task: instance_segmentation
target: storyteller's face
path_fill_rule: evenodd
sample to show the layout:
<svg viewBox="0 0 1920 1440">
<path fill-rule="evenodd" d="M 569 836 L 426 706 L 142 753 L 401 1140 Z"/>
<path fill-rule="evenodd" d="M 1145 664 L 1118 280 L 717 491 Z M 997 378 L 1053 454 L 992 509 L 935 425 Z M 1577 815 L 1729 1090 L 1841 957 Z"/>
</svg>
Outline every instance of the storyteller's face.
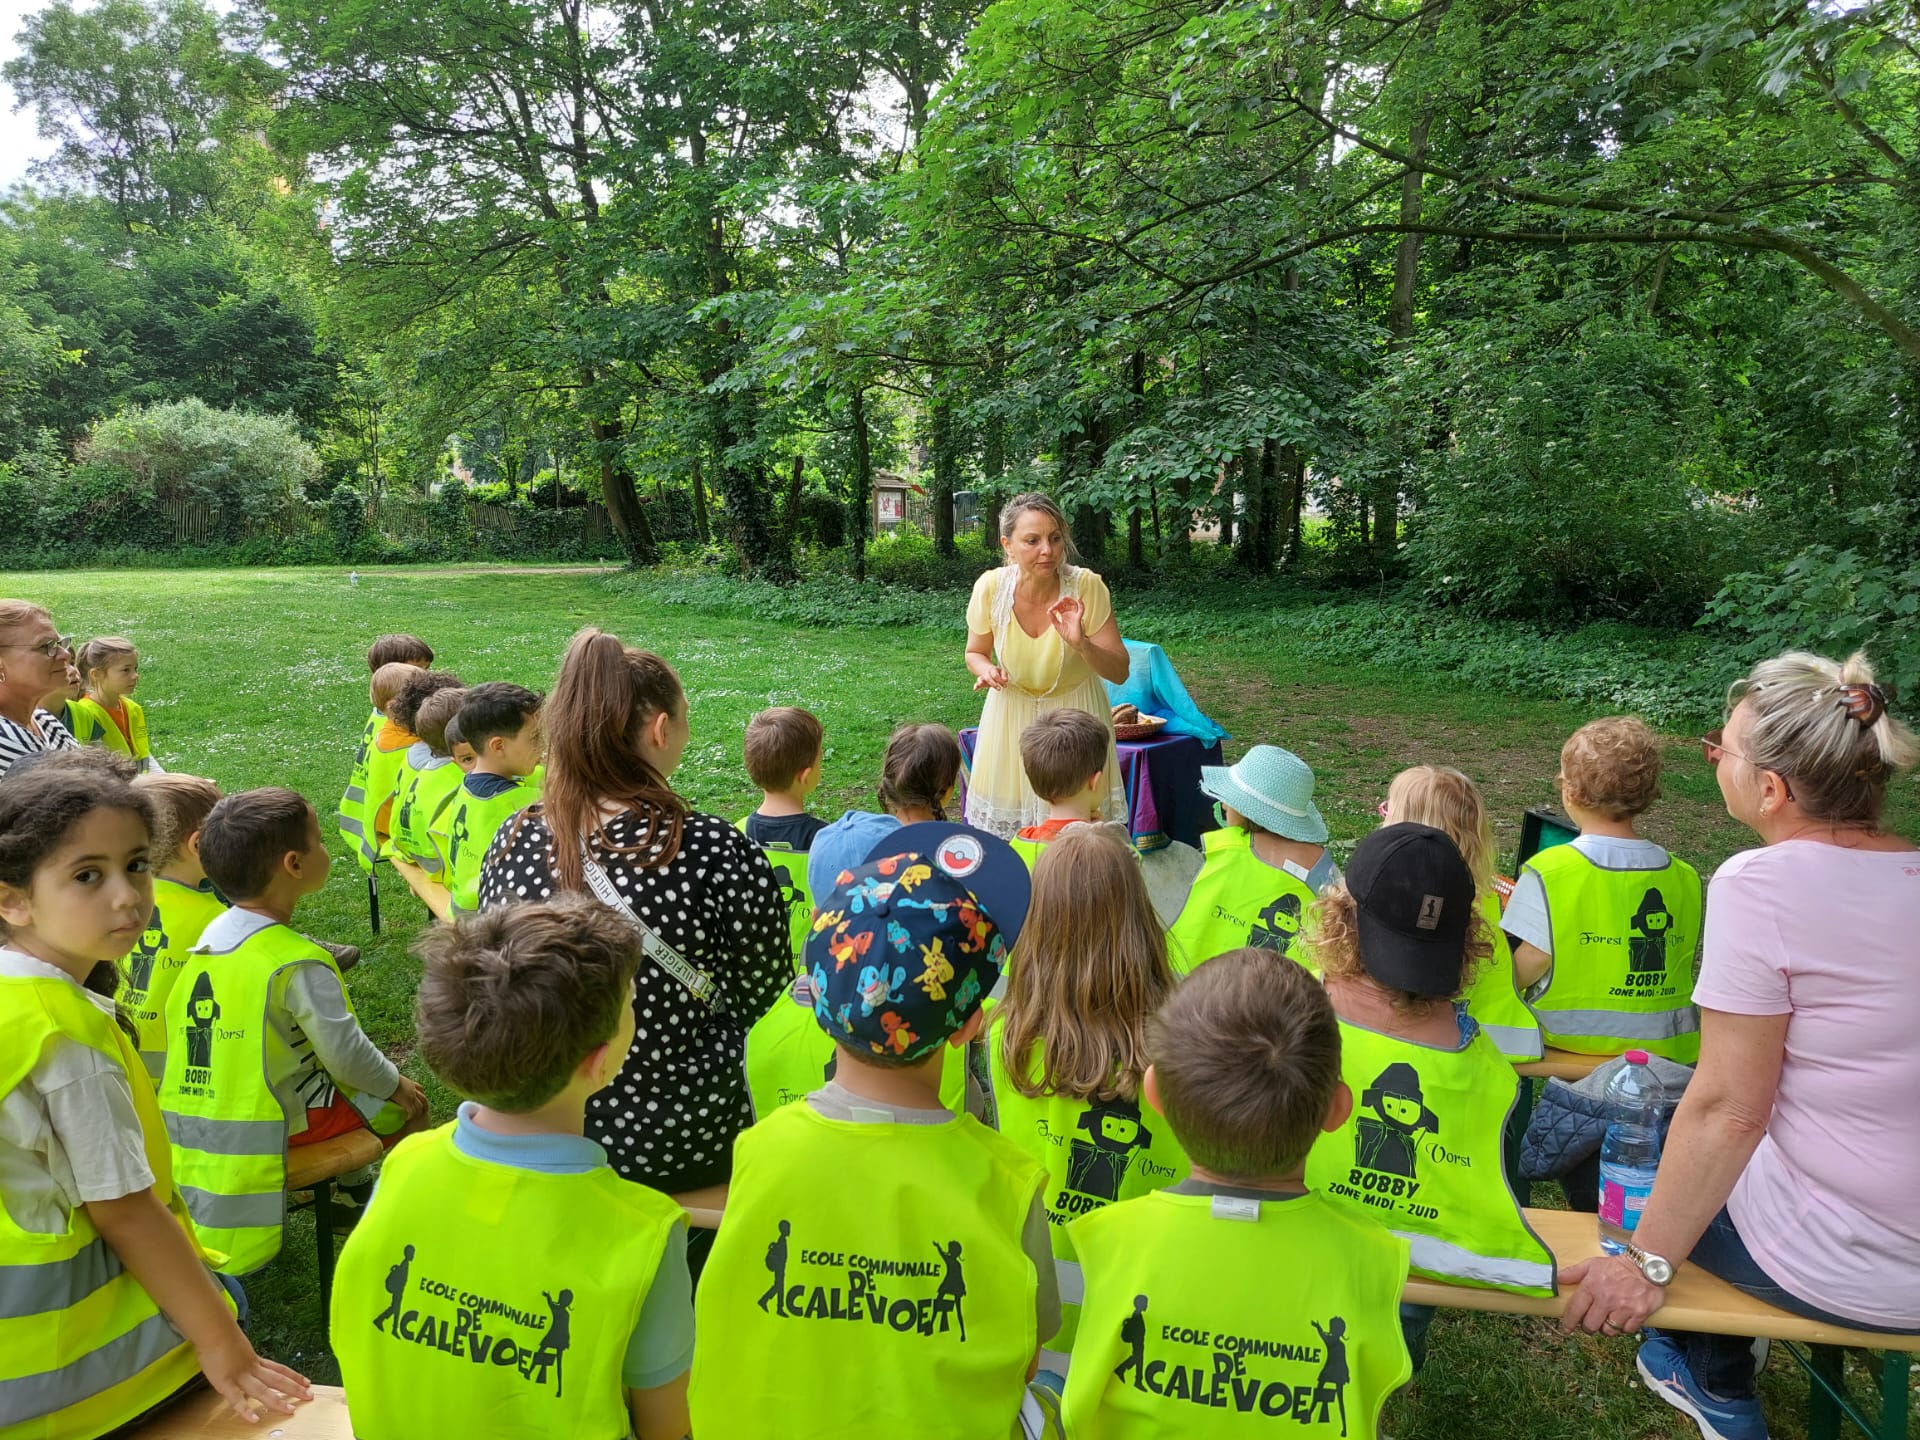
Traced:
<svg viewBox="0 0 1920 1440">
<path fill-rule="evenodd" d="M 1003 551 L 1008 560 L 1029 572 L 1054 573 L 1065 560 L 1067 539 L 1060 525 L 1043 510 L 1026 510 L 1016 517 L 1011 534 L 1000 539 Z"/>
</svg>

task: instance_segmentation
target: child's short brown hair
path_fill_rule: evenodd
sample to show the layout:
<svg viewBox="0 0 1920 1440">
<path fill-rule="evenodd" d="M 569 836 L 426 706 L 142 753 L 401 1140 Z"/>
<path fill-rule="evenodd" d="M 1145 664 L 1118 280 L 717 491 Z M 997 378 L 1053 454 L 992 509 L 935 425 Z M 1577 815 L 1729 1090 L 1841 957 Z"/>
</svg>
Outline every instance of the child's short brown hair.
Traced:
<svg viewBox="0 0 1920 1440">
<path fill-rule="evenodd" d="M 448 737 L 448 727 L 457 716 L 467 694 L 464 688 L 456 686 L 436 690 L 420 702 L 411 731 L 428 745 L 433 754 L 444 757 L 450 755 L 451 742 Z"/>
<path fill-rule="evenodd" d="M 792 787 L 801 772 L 820 763 L 825 732 L 820 721 L 808 711 L 797 707 L 782 706 L 766 709 L 753 716 L 746 729 L 743 746 L 745 767 L 754 784 L 765 792 L 778 792 Z"/>
<path fill-rule="evenodd" d="M 389 719 L 406 731 L 417 735 L 416 721 L 419 709 L 428 698 L 442 691 L 460 689 L 462 685 L 460 677 L 452 673 L 415 669 L 396 691 L 386 710 Z"/>
<path fill-rule="evenodd" d="M 1661 762 L 1658 742 L 1652 730 L 1636 716 L 1616 716 L 1593 721 L 1574 732 L 1561 751 L 1561 779 L 1574 803 L 1617 821 L 1629 819 L 1646 811 L 1658 797 Z"/>
<path fill-rule="evenodd" d="M 174 863 L 193 834 L 202 830 L 209 815 L 223 797 L 214 781 L 182 773 L 171 772 L 141 775 L 133 783 L 151 797 L 158 820 L 154 830 L 154 843 L 149 856 L 151 868 L 157 872 Z"/>
<path fill-rule="evenodd" d="M 404 662 L 393 662 L 382 666 L 373 673 L 369 689 L 369 696 L 373 707 L 385 716 L 395 696 L 406 682 L 420 671 L 420 667 Z"/>
<path fill-rule="evenodd" d="M 1192 1162 L 1225 1181 L 1297 1176 L 1328 1114 L 1340 1077 L 1340 1040 L 1336 1016 L 1320 983 L 1303 967 L 1272 951 L 1244 947 L 1207 960 L 1173 991 L 1149 1026 L 1149 1047 L 1161 1109 Z"/>
<path fill-rule="evenodd" d="M 228 796 L 214 805 L 201 828 L 200 859 L 210 881 L 232 902 L 250 901 L 264 894 L 287 853 L 306 850 L 315 813 L 306 800 L 295 791 L 281 787 L 263 787 Z"/>
<path fill-rule="evenodd" d="M 421 668 L 430 667 L 435 657 L 431 646 L 416 636 L 402 633 L 379 636 L 371 645 L 367 653 L 369 672 L 376 672 L 385 665 L 399 663 Z"/>
<path fill-rule="evenodd" d="M 1051 803 L 1085 789 L 1094 775 L 1106 768 L 1112 733 L 1109 725 L 1089 713 L 1074 708 L 1060 708 L 1043 714 L 1022 731 L 1019 742 L 1022 765 L 1029 783 L 1038 797 Z"/>
<path fill-rule="evenodd" d="M 413 948 L 425 966 L 415 1005 L 419 1047 L 431 1068 L 452 1090 L 506 1113 L 525 1113 L 545 1104 L 565 1088 L 585 1056 L 615 1035 L 640 958 L 638 940 L 631 927 L 603 905 L 584 898 L 493 908 L 451 926 L 433 927 Z"/>
</svg>

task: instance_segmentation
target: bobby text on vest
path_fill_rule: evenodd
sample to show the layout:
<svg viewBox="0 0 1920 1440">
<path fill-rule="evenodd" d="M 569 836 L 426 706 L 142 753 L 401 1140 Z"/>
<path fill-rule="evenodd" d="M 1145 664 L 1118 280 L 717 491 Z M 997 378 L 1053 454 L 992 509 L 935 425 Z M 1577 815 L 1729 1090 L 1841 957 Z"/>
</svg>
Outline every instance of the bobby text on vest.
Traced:
<svg viewBox="0 0 1920 1440">
<path fill-rule="evenodd" d="M 162 1077 L 167 1044 L 165 1010 L 173 985 L 186 965 L 188 952 L 199 940 L 207 925 L 227 907 L 210 886 L 198 888 L 156 876 L 154 883 L 154 912 L 137 946 L 120 962 L 121 986 L 116 999 L 137 1028 L 140 1054 L 153 1081 L 157 1084 Z"/>
<path fill-rule="evenodd" d="M 1500 926 L 1500 902 L 1496 895 L 1489 893 L 1479 898 L 1479 907 L 1490 933 L 1495 951 L 1477 970 L 1462 996 L 1470 1014 L 1504 1057 L 1511 1061 L 1538 1060 L 1544 1052 L 1539 1023 L 1518 992 L 1510 944 Z"/>
<path fill-rule="evenodd" d="M 1555 1294 L 1553 1255 L 1527 1225 L 1503 1165 L 1503 1135 L 1520 1090 L 1517 1076 L 1483 1031 L 1461 1051 L 1448 1052 L 1340 1022 L 1342 1075 L 1354 1098 L 1354 1109 L 1340 1130 L 1320 1135 L 1309 1157 L 1305 1179 L 1312 1189 L 1356 1215 L 1381 1223 L 1410 1243 L 1412 1270 L 1424 1276 L 1532 1295 Z"/>
<path fill-rule="evenodd" d="M 90 1223 L 84 1205 L 73 1208 L 65 1234 L 27 1233 L 0 1204 L 0 1440 L 71 1440 L 102 1435 L 136 1418 L 195 1378 L 200 1368 L 194 1351 Z M 0 976 L 0 1096 L 30 1076 L 49 1046 L 61 1039 L 86 1045 L 112 1059 L 126 1072 L 157 1196 L 192 1237 L 171 1176 L 170 1156 L 151 1084 L 133 1042 L 75 986 L 62 980 Z"/>
<path fill-rule="evenodd" d="M 1067 1433 L 1111 1440 L 1188 1440 L 1192 1437 L 1373 1437 L 1383 1401 L 1412 1373 L 1398 1315 L 1407 1269 L 1407 1244 L 1376 1224 L 1352 1218 L 1315 1194 L 1259 1199 L 1246 1194 L 1186 1195 L 1163 1190 L 1092 1212 L 1069 1225 L 1068 1236 L 1082 1268 L 1086 1292 L 1063 1406 Z"/>
<path fill-rule="evenodd" d="M 1252 852 L 1250 832 L 1231 826 L 1203 834 L 1204 863 L 1169 934 L 1169 956 L 1176 972 L 1184 975 L 1204 961 L 1222 953 L 1247 946 L 1272 949 L 1304 963 L 1307 955 L 1298 938 L 1307 911 L 1315 899 L 1302 874 L 1267 864 Z"/>
<path fill-rule="evenodd" d="M 1526 865 L 1541 877 L 1547 901 L 1554 953 L 1544 988 L 1532 1002 L 1547 1045 L 1580 1053 L 1615 1054 L 1637 1047 L 1687 1065 L 1699 1060 L 1698 1011 L 1690 1002 L 1703 916 L 1703 891 L 1696 870 L 1671 855 L 1666 866 L 1656 870 L 1604 870 L 1570 844 L 1540 851 Z"/>
<path fill-rule="evenodd" d="M 206 1248 L 225 1253 L 223 1271 L 240 1276 L 266 1265 L 280 1249 L 285 1205 L 285 1162 L 288 1118 L 269 1081 L 266 1064 L 271 989 L 276 975 L 291 965 L 314 961 L 338 972 L 330 954 L 284 925 L 272 924 L 251 934 L 235 948 L 221 954 L 194 951 L 172 989 L 166 1013 L 170 1032 L 159 1102 L 172 1148 L 174 1171 L 196 1230 Z"/>
<path fill-rule="evenodd" d="M 919 1440 L 977 1440 L 1010 1434 L 1039 1337 L 1034 1333 L 1037 1277 L 1020 1239 L 1043 1176 L 1038 1166 L 969 1116 L 933 1125 L 830 1121 L 803 1103 L 782 1108 L 739 1135 L 726 1215 L 696 1295 L 697 1346 L 690 1391 L 693 1433 L 707 1440 L 834 1440 L 907 1428 Z"/>
<path fill-rule="evenodd" d="M 401 1141 L 384 1161 L 374 1201 L 343 1247 L 334 1284 L 330 1330 L 357 1440 L 420 1440 L 424 1437 L 506 1435 L 572 1440 L 624 1440 L 631 1430 L 621 1365 L 672 1229 L 684 1216 L 672 1199 L 603 1168 L 582 1173 L 545 1173 L 505 1166 L 461 1153 L 451 1124 Z"/>
<path fill-rule="evenodd" d="M 1066 1375 L 1078 1323 L 1081 1274 L 1066 1237 L 1066 1225 L 1082 1214 L 1180 1182 L 1189 1174 L 1189 1161 L 1166 1120 L 1142 1097 L 1084 1101 L 1056 1095 L 1042 1098 L 1025 1097 L 1014 1085 L 1003 1056 L 1004 1019 L 995 1018 L 986 1041 L 998 1132 L 1046 1168 L 1048 1182 L 1043 1192 L 1062 1302 L 1061 1329 L 1042 1352 L 1041 1367 Z M 1042 1067 L 1038 1044 L 1029 1068 L 1037 1075 Z"/>
</svg>

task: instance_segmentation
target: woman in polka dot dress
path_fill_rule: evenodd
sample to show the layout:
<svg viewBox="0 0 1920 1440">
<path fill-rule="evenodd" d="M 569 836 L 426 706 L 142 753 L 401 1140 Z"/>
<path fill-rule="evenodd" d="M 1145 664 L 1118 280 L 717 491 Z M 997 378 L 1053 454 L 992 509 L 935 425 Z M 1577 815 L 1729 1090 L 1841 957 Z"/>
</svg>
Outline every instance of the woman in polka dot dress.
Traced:
<svg viewBox="0 0 1920 1440">
<path fill-rule="evenodd" d="M 618 1174 L 672 1193 L 728 1180 L 733 1139 L 751 1120 L 742 1064 L 746 1028 L 779 998 L 793 974 L 786 907 L 774 873 L 759 847 L 726 821 L 693 811 L 668 785 L 690 735 L 687 704 L 678 676 L 663 659 L 589 628 L 571 642 L 544 713 L 549 753 L 542 802 L 502 829 L 484 860 L 479 897 L 483 908 L 571 893 L 590 895 L 581 855 L 582 840 L 627 907 L 716 985 L 711 1008 L 656 963 L 644 959 L 635 979 L 635 1036 L 617 1082 L 591 1099 L 586 1133 L 605 1147 Z"/>
</svg>

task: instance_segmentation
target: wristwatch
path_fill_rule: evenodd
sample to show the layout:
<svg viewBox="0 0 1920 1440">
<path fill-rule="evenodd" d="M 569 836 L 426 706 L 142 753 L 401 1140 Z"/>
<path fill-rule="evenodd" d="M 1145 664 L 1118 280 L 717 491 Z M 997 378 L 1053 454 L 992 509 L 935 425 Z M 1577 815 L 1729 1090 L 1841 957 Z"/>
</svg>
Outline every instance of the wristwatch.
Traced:
<svg viewBox="0 0 1920 1440">
<path fill-rule="evenodd" d="M 1670 1284 L 1674 1276 L 1674 1265 L 1664 1257 L 1644 1251 L 1623 1240 L 1623 1252 L 1632 1262 L 1647 1281 L 1663 1288 Z"/>
</svg>

